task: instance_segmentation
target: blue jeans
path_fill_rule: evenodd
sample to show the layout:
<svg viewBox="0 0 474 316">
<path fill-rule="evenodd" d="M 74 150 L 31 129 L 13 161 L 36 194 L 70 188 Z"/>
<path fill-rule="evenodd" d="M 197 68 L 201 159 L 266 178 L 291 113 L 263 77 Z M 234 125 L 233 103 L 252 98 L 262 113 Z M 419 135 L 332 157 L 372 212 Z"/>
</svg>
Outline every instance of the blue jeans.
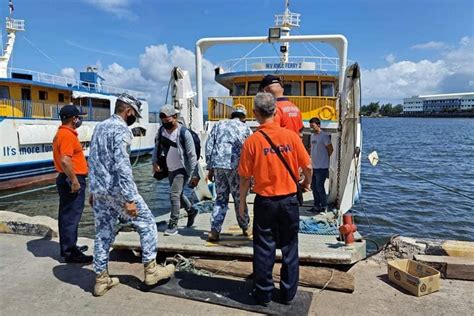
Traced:
<svg viewBox="0 0 474 316">
<path fill-rule="evenodd" d="M 294 195 L 267 197 L 256 195 L 254 205 L 253 244 L 254 251 L 253 266 L 255 287 L 257 298 L 263 301 L 270 301 L 274 285 L 272 274 L 275 258 L 276 249 L 280 247 L 282 254 L 282 263 L 280 273 L 280 289 L 283 300 L 290 301 L 293 299 L 297 291 L 299 275 L 298 235 L 299 227 L 299 215 L 298 202 L 296 196 Z"/>
<path fill-rule="evenodd" d="M 325 188 L 324 186 L 325 182 L 329 175 L 329 169 L 313 169 L 312 182 L 312 189 L 314 201 L 314 206 L 317 208 L 323 208 L 327 207 L 327 200 Z"/>
<path fill-rule="evenodd" d="M 76 175 L 81 187 L 79 191 L 71 194 L 71 183 L 67 176 L 63 173 L 60 173 L 56 179 L 56 184 L 59 196 L 59 205 L 58 224 L 59 230 L 60 252 L 61 256 L 70 256 L 72 249 L 76 247 L 78 236 L 78 228 L 84 208 L 86 184 L 86 177 L 84 176 Z"/>
</svg>

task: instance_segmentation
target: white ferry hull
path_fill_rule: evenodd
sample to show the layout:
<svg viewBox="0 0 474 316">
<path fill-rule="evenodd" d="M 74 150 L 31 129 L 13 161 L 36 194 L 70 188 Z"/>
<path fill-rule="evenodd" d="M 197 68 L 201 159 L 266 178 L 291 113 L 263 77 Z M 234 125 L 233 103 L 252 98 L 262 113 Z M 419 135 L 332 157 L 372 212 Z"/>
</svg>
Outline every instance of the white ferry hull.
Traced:
<svg viewBox="0 0 474 316">
<path fill-rule="evenodd" d="M 60 120 L 34 119 L 10 118 L 0 118 L 0 129 L 1 133 L 0 146 L 0 190 L 11 189 L 54 178 L 56 174 L 53 163 L 52 148 L 52 141 L 60 123 Z M 158 129 L 158 124 L 144 124 L 140 123 L 133 126 L 140 126 L 146 130 L 146 135 L 134 138 L 132 142 L 132 156 L 137 156 L 149 154 L 153 150 L 154 142 L 154 138 Z M 82 126 L 78 129 L 79 139 L 83 146 L 87 158 L 89 151 L 89 146 L 93 131 L 98 122 L 85 121 Z"/>
</svg>

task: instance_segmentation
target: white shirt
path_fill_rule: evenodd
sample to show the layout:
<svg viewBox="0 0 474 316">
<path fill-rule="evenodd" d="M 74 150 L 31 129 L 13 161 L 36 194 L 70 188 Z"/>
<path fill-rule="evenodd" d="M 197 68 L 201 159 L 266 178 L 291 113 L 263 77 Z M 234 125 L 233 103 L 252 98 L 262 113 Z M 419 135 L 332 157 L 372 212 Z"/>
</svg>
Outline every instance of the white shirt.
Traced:
<svg viewBox="0 0 474 316">
<path fill-rule="evenodd" d="M 184 166 L 181 161 L 179 153 L 177 147 L 170 146 L 169 150 L 166 157 L 166 163 L 169 171 L 171 172 L 179 169 L 184 168 Z M 169 133 L 166 129 L 163 129 L 163 133 L 162 135 L 168 139 L 173 142 L 178 143 L 179 139 L 178 134 L 178 128 L 176 128 L 173 132 Z"/>
</svg>

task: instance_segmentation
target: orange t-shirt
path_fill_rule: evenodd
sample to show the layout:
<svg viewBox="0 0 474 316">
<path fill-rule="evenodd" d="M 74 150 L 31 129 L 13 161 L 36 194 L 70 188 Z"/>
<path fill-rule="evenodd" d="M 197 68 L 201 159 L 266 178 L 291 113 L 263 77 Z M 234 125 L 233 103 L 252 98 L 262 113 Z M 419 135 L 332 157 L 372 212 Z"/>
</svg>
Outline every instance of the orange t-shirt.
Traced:
<svg viewBox="0 0 474 316">
<path fill-rule="evenodd" d="M 298 135 L 303 126 L 303 124 L 301 112 L 298 107 L 291 102 L 285 97 L 277 98 L 276 105 L 276 111 L 274 121 L 284 128 L 295 131 Z"/>
<path fill-rule="evenodd" d="M 86 175 L 88 172 L 88 168 L 86 160 L 83 151 L 82 147 L 77 136 L 78 135 L 76 131 L 67 126 L 61 125 L 58 130 L 54 138 L 53 143 L 53 154 L 54 164 L 57 171 L 61 173 L 64 173 L 61 163 L 61 156 L 69 156 L 71 159 L 74 173 L 78 175 Z"/>
<path fill-rule="evenodd" d="M 263 135 L 258 131 L 246 139 L 242 150 L 239 167 L 239 175 L 246 177 L 254 177 L 255 182 L 254 191 L 258 194 L 264 196 L 278 196 L 291 194 L 297 191 L 296 185 L 285 166 L 276 153 L 271 148 L 271 146 Z M 260 126 L 258 130 L 263 130 L 280 150 L 283 156 L 288 163 L 294 175 L 299 177 L 299 167 L 305 167 L 311 164 L 310 157 L 299 137 L 296 133 L 288 133 L 287 129 L 281 128 L 276 122 L 269 122 Z"/>
</svg>

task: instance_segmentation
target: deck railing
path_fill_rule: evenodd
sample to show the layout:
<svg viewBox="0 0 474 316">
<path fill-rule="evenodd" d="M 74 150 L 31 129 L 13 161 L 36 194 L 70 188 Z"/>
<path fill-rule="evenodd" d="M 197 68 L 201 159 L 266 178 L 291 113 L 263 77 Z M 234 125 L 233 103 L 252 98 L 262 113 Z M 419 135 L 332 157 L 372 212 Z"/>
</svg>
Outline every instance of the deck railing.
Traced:
<svg viewBox="0 0 474 316">
<path fill-rule="evenodd" d="M 59 111 L 64 104 L 59 104 L 38 102 L 34 102 L 26 100 L 4 99 L 0 99 L 0 116 L 6 117 L 21 118 L 48 119 L 59 119 Z M 110 109 L 108 108 L 91 107 L 76 105 L 80 110 L 85 112 L 88 114 L 82 118 L 88 121 L 101 121 L 110 117 L 111 113 Z"/>
<path fill-rule="evenodd" d="M 25 69 L 13 68 L 8 68 L 8 74 L 9 78 L 12 78 L 12 73 L 17 73 L 31 75 L 33 81 L 49 84 L 55 85 L 62 86 L 66 88 L 73 88 L 76 90 L 91 92 L 99 92 L 109 94 L 117 95 L 123 93 L 127 93 L 132 95 L 138 98 L 144 99 L 148 98 L 148 94 L 141 92 L 133 90 L 120 88 L 102 84 L 96 84 L 84 81 L 78 80 L 73 78 L 54 75 Z"/>
<path fill-rule="evenodd" d="M 336 108 L 336 97 L 296 96 L 291 96 L 287 98 L 298 107 L 302 114 L 303 120 L 308 120 L 313 117 L 317 117 L 323 120 L 328 120 L 333 121 L 337 120 L 338 112 Z M 244 106 L 247 112 L 247 120 L 254 120 L 255 118 L 253 114 L 253 96 L 228 96 L 226 97 L 212 97 L 208 98 L 208 116 L 210 121 L 219 120 L 229 118 L 235 106 L 240 105 Z"/>
</svg>

